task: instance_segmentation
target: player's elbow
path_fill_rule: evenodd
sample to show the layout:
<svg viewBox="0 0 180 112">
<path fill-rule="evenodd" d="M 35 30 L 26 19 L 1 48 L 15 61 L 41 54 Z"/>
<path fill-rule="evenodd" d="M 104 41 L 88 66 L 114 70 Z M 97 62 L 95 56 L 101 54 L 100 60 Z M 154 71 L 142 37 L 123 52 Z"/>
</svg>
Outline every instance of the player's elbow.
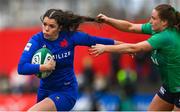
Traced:
<svg viewBox="0 0 180 112">
<path fill-rule="evenodd" d="M 22 64 L 18 64 L 18 66 L 17 71 L 19 75 L 23 75 L 24 73 L 23 69 L 22 68 Z"/>
<path fill-rule="evenodd" d="M 151 49 L 151 47 L 142 46 L 138 44 L 133 44 L 131 52 L 132 53 L 146 52 L 150 51 Z"/>
<path fill-rule="evenodd" d="M 136 30 L 132 27 L 129 27 L 128 31 L 131 32 L 133 32 L 133 34 Z"/>
<path fill-rule="evenodd" d="M 24 64 L 22 63 L 18 64 L 18 66 L 17 71 L 19 75 L 24 75 L 28 74 L 28 69 L 24 69 L 26 68 Z"/>
<path fill-rule="evenodd" d="M 136 53 L 141 52 L 141 48 L 139 48 L 136 44 L 132 44 L 130 48 L 128 53 L 132 54 Z"/>
<path fill-rule="evenodd" d="M 128 32 L 139 33 L 141 32 L 141 26 L 138 24 L 132 24 L 134 23 L 130 24 L 130 26 L 128 30 L 130 31 Z"/>
</svg>

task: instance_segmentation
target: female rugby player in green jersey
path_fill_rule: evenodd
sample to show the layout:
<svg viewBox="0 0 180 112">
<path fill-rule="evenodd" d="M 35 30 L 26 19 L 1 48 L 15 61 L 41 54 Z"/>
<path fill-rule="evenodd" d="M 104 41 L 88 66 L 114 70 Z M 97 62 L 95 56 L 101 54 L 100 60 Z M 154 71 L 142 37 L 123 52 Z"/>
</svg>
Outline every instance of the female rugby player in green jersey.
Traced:
<svg viewBox="0 0 180 112">
<path fill-rule="evenodd" d="M 159 69 L 161 74 L 162 80 L 162 85 L 157 93 L 154 97 L 148 108 L 148 110 L 180 110 L 180 13 L 177 11 L 171 6 L 167 4 L 161 4 L 154 8 L 152 12 L 150 21 L 148 23 L 142 24 L 134 24 L 127 21 L 114 19 L 101 14 L 98 15 L 97 18 L 110 25 L 122 31 L 138 33 L 142 33 L 151 35 L 152 36 L 148 39 L 144 41 L 134 44 L 127 43 L 123 43 L 119 45 L 104 45 L 98 44 L 94 46 L 90 49 L 90 54 L 97 56 L 105 52 L 131 53 L 129 54 L 131 54 L 144 51 L 152 51 L 152 60 Z"/>
</svg>

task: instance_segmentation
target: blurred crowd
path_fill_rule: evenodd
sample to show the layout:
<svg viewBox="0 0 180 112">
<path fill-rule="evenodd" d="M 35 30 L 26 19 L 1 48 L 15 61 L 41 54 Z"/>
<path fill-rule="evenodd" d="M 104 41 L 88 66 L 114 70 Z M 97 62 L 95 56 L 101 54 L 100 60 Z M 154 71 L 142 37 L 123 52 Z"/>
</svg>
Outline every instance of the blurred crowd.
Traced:
<svg viewBox="0 0 180 112">
<path fill-rule="evenodd" d="M 135 56 L 134 55 L 133 61 L 137 64 L 134 66 L 123 66 L 122 64 L 123 56 L 118 54 L 111 54 L 111 58 L 112 68 L 111 73 L 106 75 L 101 73 L 102 72 L 94 72 L 92 65 L 91 58 L 85 58 L 84 68 L 82 74 L 77 76 L 79 77 L 78 78 L 80 93 L 79 99 L 74 108 L 74 110 L 110 110 L 114 111 L 123 110 L 144 110 L 149 105 L 138 107 L 137 101 L 139 96 L 139 95 L 143 97 L 143 95 L 150 95 L 149 99 L 145 99 L 149 101 L 150 103 L 152 97 L 157 89 L 158 85 L 160 84 L 159 75 L 158 71 L 154 68 L 153 67 L 149 57 L 149 53 L 142 53 Z M 132 59 L 131 55 L 128 57 Z M 128 64 L 132 64 L 132 61 L 131 63 Z"/>
</svg>

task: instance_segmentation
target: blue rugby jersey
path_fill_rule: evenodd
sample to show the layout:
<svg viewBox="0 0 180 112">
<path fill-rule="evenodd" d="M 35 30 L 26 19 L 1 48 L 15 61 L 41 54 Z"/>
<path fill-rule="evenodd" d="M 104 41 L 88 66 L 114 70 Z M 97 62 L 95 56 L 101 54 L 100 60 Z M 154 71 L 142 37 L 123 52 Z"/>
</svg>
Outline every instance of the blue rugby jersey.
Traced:
<svg viewBox="0 0 180 112">
<path fill-rule="evenodd" d="M 81 32 L 60 32 L 59 34 L 59 38 L 53 41 L 48 41 L 50 40 L 45 39 L 42 32 L 39 32 L 30 39 L 25 48 L 20 59 L 18 66 L 18 73 L 20 74 L 29 75 L 34 74 L 39 72 L 39 64 L 31 64 L 31 60 L 33 55 L 36 51 L 44 46 L 46 46 L 53 54 L 54 58 L 56 62 L 56 67 L 52 74 L 46 78 L 40 80 L 40 88 L 48 90 L 53 90 L 57 91 L 62 89 L 64 85 L 67 85 L 71 83 L 77 83 L 74 71 L 74 65 L 73 67 L 74 57 L 74 52 L 75 46 L 89 46 L 94 45 L 98 43 L 99 44 L 113 45 L 114 44 L 114 40 L 106 38 L 97 37 L 95 36 L 91 36 L 85 33 Z"/>
</svg>

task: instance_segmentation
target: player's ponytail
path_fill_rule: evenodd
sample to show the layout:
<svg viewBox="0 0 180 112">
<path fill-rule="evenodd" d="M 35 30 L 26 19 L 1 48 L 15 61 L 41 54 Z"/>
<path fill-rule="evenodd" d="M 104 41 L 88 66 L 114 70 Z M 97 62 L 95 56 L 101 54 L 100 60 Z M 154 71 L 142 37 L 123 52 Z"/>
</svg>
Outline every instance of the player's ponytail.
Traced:
<svg viewBox="0 0 180 112">
<path fill-rule="evenodd" d="M 94 18 L 83 16 L 73 14 L 73 12 L 69 11 L 63 11 L 59 9 L 49 9 L 41 18 L 42 21 L 45 17 L 47 17 L 51 19 L 55 19 L 57 22 L 60 27 L 61 25 L 61 30 L 64 31 L 76 31 L 81 23 L 86 22 L 97 22 L 99 21 Z"/>
<path fill-rule="evenodd" d="M 65 24 L 62 26 L 64 30 L 75 31 L 76 31 L 81 23 L 88 22 L 97 22 L 95 18 L 88 17 L 86 16 L 82 16 L 74 14 L 72 14 L 74 13 L 70 11 L 66 11 L 65 13 L 64 11 L 65 18 L 63 18 L 67 21 L 63 23 Z"/>
</svg>

